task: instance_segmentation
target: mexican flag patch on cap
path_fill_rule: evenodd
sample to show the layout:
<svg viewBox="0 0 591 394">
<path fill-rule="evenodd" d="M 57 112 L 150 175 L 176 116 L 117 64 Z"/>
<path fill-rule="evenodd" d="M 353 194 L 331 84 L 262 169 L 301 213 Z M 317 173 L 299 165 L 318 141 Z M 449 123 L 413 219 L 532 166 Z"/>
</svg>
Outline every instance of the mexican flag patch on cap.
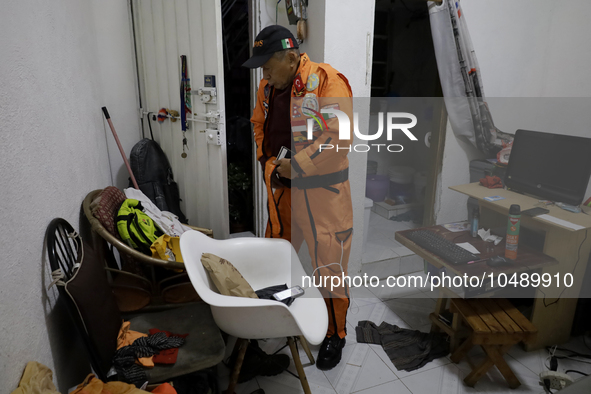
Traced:
<svg viewBox="0 0 591 394">
<path fill-rule="evenodd" d="M 281 41 L 283 49 L 287 49 L 295 47 L 294 46 L 293 40 L 290 38 L 286 38 Z"/>
</svg>

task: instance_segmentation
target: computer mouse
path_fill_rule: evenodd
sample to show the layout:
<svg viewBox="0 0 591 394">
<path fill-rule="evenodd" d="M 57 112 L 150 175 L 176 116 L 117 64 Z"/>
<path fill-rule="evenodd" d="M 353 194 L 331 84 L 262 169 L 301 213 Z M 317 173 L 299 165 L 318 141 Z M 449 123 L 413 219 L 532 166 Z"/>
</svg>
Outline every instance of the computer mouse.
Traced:
<svg viewBox="0 0 591 394">
<path fill-rule="evenodd" d="M 487 260 L 487 265 L 493 267 L 497 267 L 510 265 L 513 263 L 505 258 L 506 257 L 500 256 L 494 256 Z"/>
</svg>

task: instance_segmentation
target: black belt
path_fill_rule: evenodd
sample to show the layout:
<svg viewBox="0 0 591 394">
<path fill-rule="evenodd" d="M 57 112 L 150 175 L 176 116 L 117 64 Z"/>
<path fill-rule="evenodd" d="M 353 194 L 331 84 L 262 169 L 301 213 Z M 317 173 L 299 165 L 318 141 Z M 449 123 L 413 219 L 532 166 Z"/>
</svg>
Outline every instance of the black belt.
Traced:
<svg viewBox="0 0 591 394">
<path fill-rule="evenodd" d="M 333 188 L 328 188 L 329 186 L 337 184 L 342 183 L 348 180 L 349 168 L 344 169 L 344 170 L 332 173 L 322 175 L 318 175 L 306 177 L 301 177 L 295 178 L 291 180 L 291 186 L 301 189 L 326 188 L 337 192 L 339 191 Z"/>
</svg>

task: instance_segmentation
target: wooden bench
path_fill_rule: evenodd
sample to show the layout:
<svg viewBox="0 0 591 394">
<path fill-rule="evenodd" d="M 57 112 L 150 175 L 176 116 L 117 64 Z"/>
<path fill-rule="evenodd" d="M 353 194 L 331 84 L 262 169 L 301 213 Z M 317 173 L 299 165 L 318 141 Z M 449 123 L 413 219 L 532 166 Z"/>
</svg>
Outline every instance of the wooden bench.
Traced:
<svg viewBox="0 0 591 394">
<path fill-rule="evenodd" d="M 469 375 L 464 379 L 466 385 L 472 387 L 494 364 L 506 380 L 510 388 L 517 388 L 521 383 L 510 368 L 503 356 L 512 346 L 520 342 L 528 343 L 535 341 L 537 330 L 530 321 L 526 318 L 506 299 L 470 299 L 452 298 L 449 311 L 453 313 L 453 319 L 451 327 L 438 319 L 440 311 L 430 314 L 434 330 L 442 329 L 451 336 L 451 360 L 455 363 L 460 362 L 474 345 L 480 345 L 487 354 L 487 358 L 479 365 L 473 368 Z M 462 343 L 458 346 L 462 337 L 467 337 Z M 442 310 L 445 305 L 438 305 L 438 309 Z M 466 324 L 470 329 L 463 328 L 462 323 Z"/>
</svg>

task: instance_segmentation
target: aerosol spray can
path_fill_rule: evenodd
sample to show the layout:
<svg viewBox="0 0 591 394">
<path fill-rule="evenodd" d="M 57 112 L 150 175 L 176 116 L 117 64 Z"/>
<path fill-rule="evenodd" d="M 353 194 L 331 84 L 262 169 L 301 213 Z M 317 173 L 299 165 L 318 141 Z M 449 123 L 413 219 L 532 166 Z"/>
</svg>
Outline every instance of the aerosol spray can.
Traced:
<svg viewBox="0 0 591 394">
<path fill-rule="evenodd" d="M 473 211 L 472 215 L 471 226 L 471 236 L 475 238 L 478 237 L 479 219 L 479 211 L 476 207 Z"/>
<path fill-rule="evenodd" d="M 506 241 L 505 258 L 513 260 L 517 259 L 517 254 L 519 234 L 521 213 L 520 210 L 520 206 L 516 204 L 512 204 L 510 208 L 509 213 L 508 220 Z"/>
</svg>

